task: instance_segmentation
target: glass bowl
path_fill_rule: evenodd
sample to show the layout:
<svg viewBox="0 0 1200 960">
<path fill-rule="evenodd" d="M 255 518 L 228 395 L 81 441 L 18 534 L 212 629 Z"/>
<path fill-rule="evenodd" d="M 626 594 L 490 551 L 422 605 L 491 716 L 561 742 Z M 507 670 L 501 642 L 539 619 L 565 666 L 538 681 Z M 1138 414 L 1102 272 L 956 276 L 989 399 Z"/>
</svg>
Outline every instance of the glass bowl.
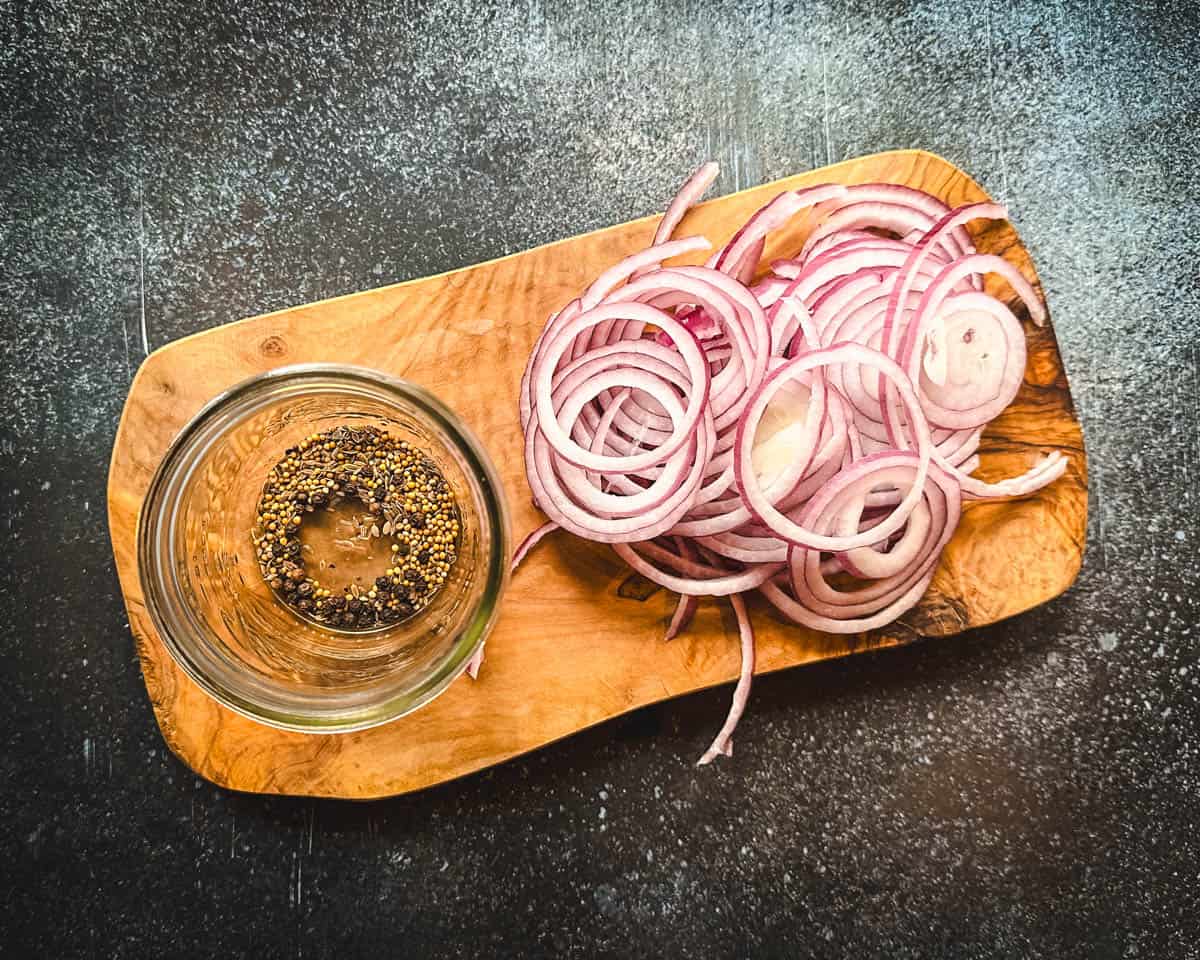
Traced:
<svg viewBox="0 0 1200 960">
<path fill-rule="evenodd" d="M 142 589 L 150 617 L 173 660 L 206 692 L 223 705 L 254 720 L 283 729 L 315 733 L 348 732 L 386 723 L 431 701 L 457 677 L 485 639 L 495 619 L 507 581 L 509 549 L 508 525 L 502 487 L 481 444 L 447 407 L 422 388 L 363 368 L 331 365 L 303 365 L 280 368 L 241 383 L 205 406 L 175 439 L 152 480 L 139 517 L 138 554 Z M 308 621 L 282 603 L 261 576 L 252 535 L 258 500 L 268 473 L 286 451 L 308 435 L 341 425 L 375 426 L 427 453 L 441 470 L 459 505 L 461 534 L 457 560 L 432 601 L 409 620 L 368 631 L 342 631 Z"/>
</svg>

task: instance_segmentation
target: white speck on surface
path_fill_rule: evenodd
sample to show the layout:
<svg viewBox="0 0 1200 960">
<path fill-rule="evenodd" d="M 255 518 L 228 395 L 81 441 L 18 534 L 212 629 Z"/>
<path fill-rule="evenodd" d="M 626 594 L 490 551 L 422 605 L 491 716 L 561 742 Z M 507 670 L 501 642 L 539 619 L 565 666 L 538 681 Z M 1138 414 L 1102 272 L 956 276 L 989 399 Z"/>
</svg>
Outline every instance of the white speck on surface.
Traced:
<svg viewBox="0 0 1200 960">
<path fill-rule="evenodd" d="M 1098 643 L 1100 650 L 1107 653 L 1115 650 L 1119 643 L 1119 638 L 1116 633 L 1110 631 L 1106 631 L 1099 636 Z"/>
<path fill-rule="evenodd" d="M 1175 531 L 1175 539 L 1180 542 L 1184 542 L 1187 538 L 1186 534 L 1184 530 L 1180 529 Z"/>
</svg>

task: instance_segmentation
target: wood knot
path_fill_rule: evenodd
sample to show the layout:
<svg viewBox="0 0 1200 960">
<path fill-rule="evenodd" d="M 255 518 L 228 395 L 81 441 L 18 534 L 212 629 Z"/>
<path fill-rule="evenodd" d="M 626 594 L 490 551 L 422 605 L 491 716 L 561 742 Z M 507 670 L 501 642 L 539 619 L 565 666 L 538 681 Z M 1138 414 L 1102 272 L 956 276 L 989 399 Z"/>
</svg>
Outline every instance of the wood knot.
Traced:
<svg viewBox="0 0 1200 960">
<path fill-rule="evenodd" d="M 617 591 L 618 596 L 625 599 L 632 599 L 643 603 L 661 589 L 658 585 L 637 573 L 630 573 L 619 585 Z"/>
<path fill-rule="evenodd" d="M 260 351 L 263 356 L 270 358 L 276 358 L 284 356 L 287 352 L 287 348 L 283 339 L 276 335 L 271 335 L 262 341 L 260 345 Z"/>
</svg>

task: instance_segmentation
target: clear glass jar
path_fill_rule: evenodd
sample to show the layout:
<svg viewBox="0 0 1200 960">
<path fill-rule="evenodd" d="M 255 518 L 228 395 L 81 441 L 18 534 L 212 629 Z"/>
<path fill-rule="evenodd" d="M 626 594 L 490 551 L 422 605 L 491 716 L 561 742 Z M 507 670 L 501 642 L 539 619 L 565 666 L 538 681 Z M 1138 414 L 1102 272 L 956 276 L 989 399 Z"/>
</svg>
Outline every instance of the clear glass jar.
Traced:
<svg viewBox="0 0 1200 960">
<path fill-rule="evenodd" d="M 139 518 L 138 545 L 141 582 L 149 614 L 167 650 L 186 673 L 216 701 L 256 721 L 290 730 L 317 733 L 347 732 L 386 723 L 431 701 L 457 677 L 491 630 L 508 577 L 509 533 L 502 486 L 482 445 L 445 405 L 420 387 L 361 368 L 329 365 L 302 365 L 277 369 L 239 384 L 204 407 L 173 442 L 151 483 Z M 458 558 L 434 599 L 408 621 L 367 632 L 338 630 L 308 622 L 283 604 L 261 577 L 252 536 L 258 499 L 270 470 L 287 449 L 309 434 L 346 424 L 376 426 L 426 452 L 435 461 L 455 495 L 462 518 Z"/>
</svg>

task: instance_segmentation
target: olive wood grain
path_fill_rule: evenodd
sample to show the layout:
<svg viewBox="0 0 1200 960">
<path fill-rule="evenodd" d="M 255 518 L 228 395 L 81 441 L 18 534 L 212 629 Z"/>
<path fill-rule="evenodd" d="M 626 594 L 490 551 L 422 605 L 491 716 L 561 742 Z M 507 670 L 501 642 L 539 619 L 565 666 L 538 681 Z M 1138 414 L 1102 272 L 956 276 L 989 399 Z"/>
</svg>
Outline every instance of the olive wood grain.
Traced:
<svg viewBox="0 0 1200 960">
<path fill-rule="evenodd" d="M 167 745 L 198 774 L 220 785 L 244 791 L 368 799 L 412 791 L 491 766 L 643 705 L 732 680 L 738 672 L 737 628 L 718 602 L 704 601 L 690 630 L 669 643 L 662 637 L 676 598 L 631 575 L 608 551 L 558 532 L 538 546 L 511 584 L 478 681 L 460 678 L 434 703 L 389 725 L 358 733 L 327 736 L 283 732 L 254 723 L 214 703 L 172 662 L 149 620 L 139 582 L 135 544 L 139 508 L 153 472 L 177 431 L 212 397 L 244 378 L 284 364 L 325 361 L 361 364 L 425 385 L 449 403 L 485 442 L 505 483 L 517 539 L 543 520 L 529 503 L 515 397 L 523 363 L 545 318 L 604 268 L 650 241 L 657 219 L 649 217 L 468 268 L 247 319 L 174 342 L 148 356 L 134 379 L 118 430 L 109 473 L 109 519 L 117 566 L 150 700 Z M 1024 470 L 1042 451 L 1063 450 L 1071 457 L 1068 474 L 1037 496 L 1017 502 L 969 505 L 927 595 L 916 610 L 886 629 L 855 637 L 827 636 L 789 626 L 758 601 L 752 604 L 760 673 L 992 623 L 1053 598 L 1071 585 L 1081 565 L 1086 528 L 1087 478 L 1082 438 L 1052 327 L 1037 328 L 1024 319 L 1029 348 L 1025 380 L 1017 400 L 984 434 L 981 475 L 990 479 Z M 923 151 L 897 151 L 860 158 L 710 201 L 690 212 L 680 234 L 706 234 L 715 245 L 778 191 L 824 182 L 886 181 L 919 187 L 953 205 L 986 199 L 985 191 L 951 163 Z M 1004 255 L 1036 284 L 1034 267 L 1010 224 L 973 225 L 979 249 Z M 796 227 L 771 237 L 767 258 L 798 248 L 804 234 Z M 989 291 L 1010 295 L 999 280 Z"/>
</svg>

